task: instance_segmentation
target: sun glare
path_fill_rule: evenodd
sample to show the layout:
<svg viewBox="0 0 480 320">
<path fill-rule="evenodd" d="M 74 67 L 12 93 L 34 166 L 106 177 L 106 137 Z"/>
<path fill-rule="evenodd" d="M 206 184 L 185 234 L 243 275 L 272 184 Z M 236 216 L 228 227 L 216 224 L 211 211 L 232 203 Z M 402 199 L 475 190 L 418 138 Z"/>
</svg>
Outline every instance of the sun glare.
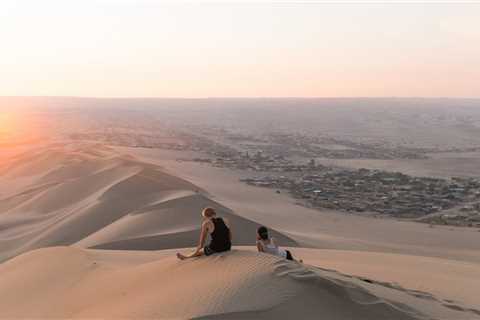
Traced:
<svg viewBox="0 0 480 320">
<path fill-rule="evenodd" d="M 14 145 L 28 137 L 31 136 L 31 129 L 25 122 L 22 116 L 13 111 L 7 112 L 3 111 L 0 115 L 0 142 L 4 145 Z"/>
<path fill-rule="evenodd" d="M 7 114 L 0 114 L 0 133 L 3 134 L 7 134 L 11 131 L 12 125 L 13 120 L 11 115 Z"/>
</svg>

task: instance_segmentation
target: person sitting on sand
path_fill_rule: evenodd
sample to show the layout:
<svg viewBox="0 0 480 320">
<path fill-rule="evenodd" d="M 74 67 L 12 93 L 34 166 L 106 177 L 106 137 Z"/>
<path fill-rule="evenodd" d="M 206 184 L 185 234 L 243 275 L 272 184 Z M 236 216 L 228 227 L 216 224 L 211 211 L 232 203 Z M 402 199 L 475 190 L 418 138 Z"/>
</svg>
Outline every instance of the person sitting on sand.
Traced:
<svg viewBox="0 0 480 320">
<path fill-rule="evenodd" d="M 268 229 L 264 226 L 262 226 L 257 229 L 257 247 L 258 251 L 282 257 L 288 260 L 297 261 L 293 257 L 290 251 L 285 249 L 280 248 L 275 242 L 273 237 L 269 238 Z M 297 262 L 303 262 L 301 259 Z"/>
<path fill-rule="evenodd" d="M 201 227 L 201 231 L 199 243 L 195 251 L 187 256 L 177 252 L 177 257 L 182 260 L 189 258 L 198 257 L 204 255 L 208 256 L 212 254 L 231 250 L 232 234 L 227 220 L 216 216 L 216 211 L 212 208 L 206 208 L 201 212 L 204 219 Z M 205 244 L 208 233 L 211 237 L 211 241 L 206 247 Z"/>
</svg>

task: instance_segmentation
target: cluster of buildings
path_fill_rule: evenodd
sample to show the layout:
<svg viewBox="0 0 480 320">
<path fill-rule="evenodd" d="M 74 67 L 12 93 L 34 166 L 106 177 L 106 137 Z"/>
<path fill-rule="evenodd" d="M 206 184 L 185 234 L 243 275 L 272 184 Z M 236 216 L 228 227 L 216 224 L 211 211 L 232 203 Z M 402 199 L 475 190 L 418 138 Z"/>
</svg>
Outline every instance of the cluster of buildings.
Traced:
<svg viewBox="0 0 480 320">
<path fill-rule="evenodd" d="M 401 146 L 390 147 L 380 142 L 372 143 L 363 143 L 330 137 L 325 137 L 312 135 L 290 134 L 272 134 L 268 136 L 274 146 L 280 146 L 285 149 L 305 157 L 318 157 L 336 159 L 417 159 L 426 158 L 426 153 L 432 151 L 427 149 L 417 148 L 409 148 Z"/>
<path fill-rule="evenodd" d="M 258 152 L 251 154 L 248 152 L 239 152 L 232 151 L 228 152 L 215 152 L 213 158 L 194 158 L 193 161 L 198 162 L 207 162 L 217 167 L 225 167 L 233 169 L 236 169 L 265 172 L 302 172 L 310 169 L 315 166 L 314 162 L 309 164 L 295 164 L 290 160 L 281 155 L 276 154 L 274 155 L 268 155 L 262 152 Z"/>
<path fill-rule="evenodd" d="M 448 210 L 440 212 L 440 213 L 428 216 L 421 220 L 423 222 L 432 224 L 449 225 L 463 226 L 474 227 L 480 227 L 480 200 L 479 202 L 469 203 L 462 206 L 457 210 Z"/>
<path fill-rule="evenodd" d="M 349 212 L 375 214 L 405 218 L 421 218 L 423 222 L 438 224 L 480 226 L 480 181 L 472 179 L 442 179 L 410 176 L 399 173 L 365 169 L 353 170 L 328 167 L 317 165 L 313 159 L 317 157 L 330 158 L 362 158 L 379 159 L 422 158 L 429 150 L 398 148 L 387 148 L 380 145 L 370 145 L 335 139 L 292 134 L 271 134 L 261 141 L 245 135 L 226 135 L 227 140 L 236 140 L 231 145 L 223 141 L 217 141 L 206 135 L 165 130 L 161 131 L 133 131 L 126 128 L 113 128 L 109 130 L 72 134 L 72 139 L 101 141 L 109 144 L 134 147 L 154 148 L 195 151 L 203 156 L 189 160 L 207 163 L 214 166 L 255 172 L 261 177 L 241 179 L 251 185 L 273 188 L 287 191 L 302 203 L 314 208 L 325 208 Z"/>
<path fill-rule="evenodd" d="M 472 202 L 480 200 L 480 181 L 460 178 L 450 179 L 444 179 L 421 177 L 414 177 L 399 173 L 365 169 L 353 170 L 330 168 L 322 168 L 314 173 L 300 176 L 295 178 L 283 176 L 270 176 L 242 179 L 246 183 L 257 186 L 286 190 L 296 198 L 305 200 L 311 207 L 324 208 L 352 212 L 376 213 L 403 218 L 416 218 L 449 209 Z"/>
</svg>

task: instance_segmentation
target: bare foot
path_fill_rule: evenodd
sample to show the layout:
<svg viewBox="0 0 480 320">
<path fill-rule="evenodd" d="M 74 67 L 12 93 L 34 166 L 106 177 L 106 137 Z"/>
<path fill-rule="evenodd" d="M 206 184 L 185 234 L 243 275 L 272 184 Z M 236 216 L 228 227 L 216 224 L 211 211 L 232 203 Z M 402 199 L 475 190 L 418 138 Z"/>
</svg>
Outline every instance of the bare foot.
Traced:
<svg viewBox="0 0 480 320">
<path fill-rule="evenodd" d="M 183 260 L 187 258 L 187 257 L 180 253 L 178 253 L 176 254 L 178 259 Z"/>
</svg>

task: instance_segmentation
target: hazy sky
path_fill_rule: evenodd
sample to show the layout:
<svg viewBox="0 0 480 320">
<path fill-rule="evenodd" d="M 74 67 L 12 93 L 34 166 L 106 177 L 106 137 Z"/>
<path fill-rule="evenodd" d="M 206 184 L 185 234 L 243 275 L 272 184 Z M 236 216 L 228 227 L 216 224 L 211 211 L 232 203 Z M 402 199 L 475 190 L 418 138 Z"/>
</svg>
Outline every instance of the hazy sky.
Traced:
<svg viewBox="0 0 480 320">
<path fill-rule="evenodd" d="M 257 3 L 179 3 L 139 0 L 77 0 L 0 0 L 0 95 L 141 96 L 174 97 L 243 96 L 427 96 L 480 97 L 480 4 L 436 4 L 432 3 L 388 4 L 327 4 Z"/>
</svg>

